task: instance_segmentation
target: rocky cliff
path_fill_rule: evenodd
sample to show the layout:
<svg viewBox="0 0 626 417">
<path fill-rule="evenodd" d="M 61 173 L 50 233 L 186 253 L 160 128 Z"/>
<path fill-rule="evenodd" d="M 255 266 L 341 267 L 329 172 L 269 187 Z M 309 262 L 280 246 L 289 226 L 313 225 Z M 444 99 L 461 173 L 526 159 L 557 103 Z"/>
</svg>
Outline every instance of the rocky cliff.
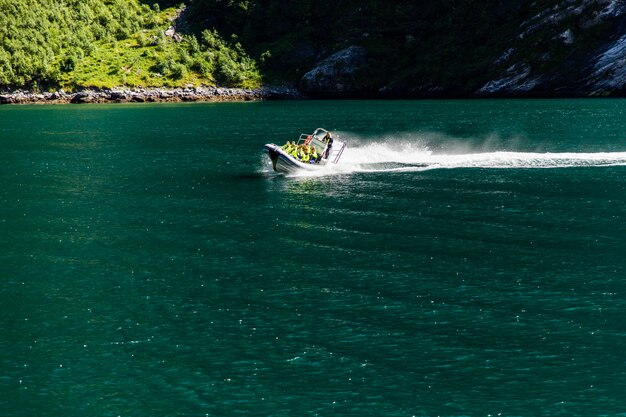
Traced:
<svg viewBox="0 0 626 417">
<path fill-rule="evenodd" d="M 407 51 L 411 46 L 424 54 L 413 57 L 415 72 L 407 65 L 406 75 L 397 76 L 391 67 L 387 72 L 391 79 L 377 76 L 371 65 L 368 48 L 361 49 L 357 59 L 351 59 L 355 46 L 341 50 L 322 60 L 305 74 L 299 82 L 304 92 L 316 96 L 343 96 L 363 95 L 389 97 L 479 97 L 504 96 L 626 96 L 626 0 L 562 0 L 555 2 L 546 2 L 539 8 L 533 3 L 535 12 L 520 20 L 494 19 L 488 32 L 498 39 L 486 39 L 483 45 L 476 44 L 456 56 L 450 55 L 445 62 L 437 62 L 432 57 L 437 55 L 446 56 L 445 50 L 459 46 L 442 37 L 440 44 L 436 39 L 406 33 L 404 42 L 389 47 Z M 498 5 L 505 10 L 513 4 L 519 16 L 524 2 L 502 1 Z M 431 63 L 431 73 L 419 66 L 420 59 Z M 467 38 L 478 37 L 477 33 L 465 33 Z M 419 42 L 429 42 L 425 48 Z"/>
<path fill-rule="evenodd" d="M 582 1 L 565 0 L 524 22 L 519 26 L 520 32 L 515 38 L 510 40 L 510 45 L 493 63 L 498 75 L 486 81 L 475 93 L 481 94 L 530 94 L 551 95 L 555 94 L 592 95 L 623 95 L 626 91 L 626 2 L 622 0 Z"/>
</svg>

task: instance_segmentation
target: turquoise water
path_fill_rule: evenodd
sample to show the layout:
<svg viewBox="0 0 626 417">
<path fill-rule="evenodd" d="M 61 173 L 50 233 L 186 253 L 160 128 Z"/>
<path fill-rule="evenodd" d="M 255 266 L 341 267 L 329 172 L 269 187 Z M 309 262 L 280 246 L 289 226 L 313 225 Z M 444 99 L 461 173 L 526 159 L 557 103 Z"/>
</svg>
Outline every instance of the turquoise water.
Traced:
<svg viewBox="0 0 626 417">
<path fill-rule="evenodd" d="M 626 100 L 500 101 L 311 101 L 251 103 L 0 107 L 0 416 L 541 416 L 626 416 Z M 340 164 L 312 175 L 274 175 L 261 151 L 265 142 L 281 142 L 321 126 L 335 131 L 350 144 Z"/>
</svg>

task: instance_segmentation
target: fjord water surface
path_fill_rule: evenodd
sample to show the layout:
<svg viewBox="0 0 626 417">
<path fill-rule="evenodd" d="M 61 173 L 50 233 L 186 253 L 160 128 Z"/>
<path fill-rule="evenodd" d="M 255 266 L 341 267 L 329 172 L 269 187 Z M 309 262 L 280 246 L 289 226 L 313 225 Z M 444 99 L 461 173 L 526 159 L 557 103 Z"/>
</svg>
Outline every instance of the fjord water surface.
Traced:
<svg viewBox="0 0 626 417">
<path fill-rule="evenodd" d="M 626 102 L 622 100 L 520 100 L 516 101 L 314 101 L 249 103 L 0 107 L 0 415 L 13 416 L 333 416 L 431 416 L 544 415 L 583 416 L 626 415 Z M 312 175 L 274 175 L 261 151 L 265 142 L 282 142 L 321 126 L 338 132 L 349 144 L 341 164 Z"/>
</svg>

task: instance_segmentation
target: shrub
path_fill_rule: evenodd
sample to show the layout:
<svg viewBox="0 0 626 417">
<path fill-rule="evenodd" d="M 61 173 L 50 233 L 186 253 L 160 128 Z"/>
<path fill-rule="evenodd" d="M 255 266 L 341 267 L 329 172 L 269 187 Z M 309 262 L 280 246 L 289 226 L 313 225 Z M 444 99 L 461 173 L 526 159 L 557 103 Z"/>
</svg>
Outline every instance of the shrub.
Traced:
<svg viewBox="0 0 626 417">
<path fill-rule="evenodd" d="M 70 72 L 74 70 L 78 62 L 78 58 L 74 55 L 71 55 L 66 58 L 63 61 L 60 68 L 62 72 Z"/>
<path fill-rule="evenodd" d="M 174 80 L 179 80 L 187 76 L 187 67 L 183 64 L 179 63 L 175 63 L 170 70 L 170 77 Z"/>
</svg>

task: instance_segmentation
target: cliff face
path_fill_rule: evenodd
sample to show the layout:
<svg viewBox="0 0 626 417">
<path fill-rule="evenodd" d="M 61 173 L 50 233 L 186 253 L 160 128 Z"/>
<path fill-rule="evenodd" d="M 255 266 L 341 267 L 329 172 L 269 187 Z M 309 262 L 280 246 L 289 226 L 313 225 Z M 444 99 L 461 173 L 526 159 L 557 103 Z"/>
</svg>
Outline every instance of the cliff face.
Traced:
<svg viewBox="0 0 626 417">
<path fill-rule="evenodd" d="M 381 55 L 366 39 L 361 41 L 366 47 L 364 64 L 357 68 L 351 67 L 352 80 L 311 77 L 329 65 L 326 60 L 305 74 L 300 83 L 307 93 L 320 96 L 357 95 L 400 97 L 449 97 L 516 96 L 598 96 L 626 94 L 626 0 L 563 0 L 531 3 L 499 1 L 483 21 L 486 26 L 471 32 L 472 24 L 468 24 L 467 31 L 455 24 L 454 19 L 445 27 L 434 25 L 433 37 L 423 32 L 405 33 L 403 41 L 394 43 L 389 39 L 389 48 L 402 52 L 405 56 L 388 53 L 389 62 L 381 61 Z M 381 77 L 375 66 L 386 68 L 385 76 Z M 441 30 L 453 31 L 441 36 Z M 476 18 L 468 13 L 467 19 Z M 411 50 L 420 52 L 412 56 Z"/>
<path fill-rule="evenodd" d="M 530 94 L 551 95 L 555 94 L 596 95 L 624 94 L 626 88 L 626 4 L 623 0 L 583 1 L 565 0 L 523 22 L 519 27 L 520 32 L 515 38 L 510 40 L 510 47 L 502 51 L 499 57 L 493 62 L 497 75 L 486 81 L 475 93 L 480 94 Z"/>
</svg>

